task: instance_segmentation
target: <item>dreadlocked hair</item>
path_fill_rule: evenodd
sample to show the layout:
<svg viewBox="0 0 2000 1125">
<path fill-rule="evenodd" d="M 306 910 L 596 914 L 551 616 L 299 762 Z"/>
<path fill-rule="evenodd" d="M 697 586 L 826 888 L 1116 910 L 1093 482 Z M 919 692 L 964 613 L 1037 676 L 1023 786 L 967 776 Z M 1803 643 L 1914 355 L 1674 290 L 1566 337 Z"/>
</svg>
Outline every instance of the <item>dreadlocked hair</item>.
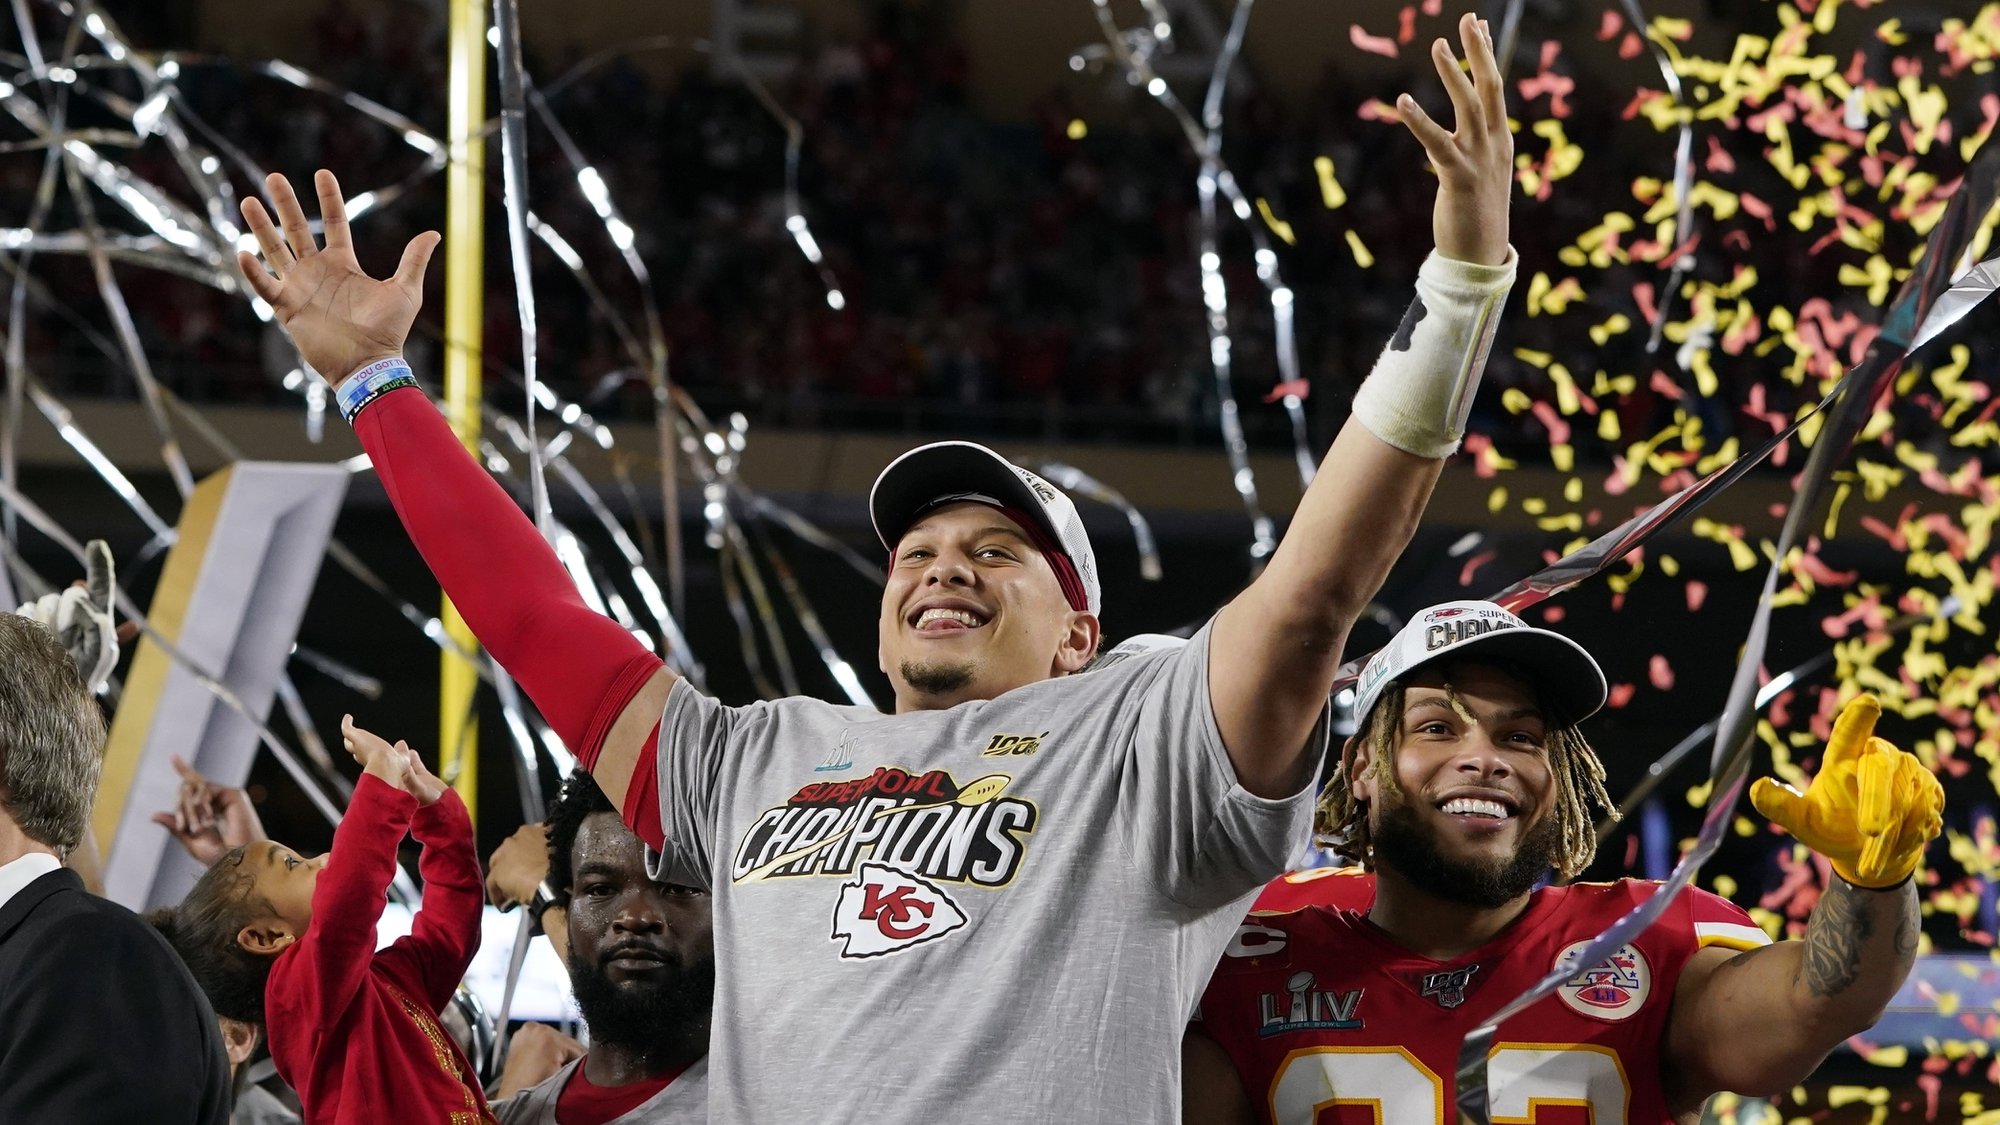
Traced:
<svg viewBox="0 0 2000 1125">
<path fill-rule="evenodd" d="M 1339 762 L 1320 794 L 1315 810 L 1314 833 L 1322 844 L 1360 863 L 1365 869 L 1373 871 L 1373 846 L 1367 822 L 1367 803 L 1353 793 L 1347 767 L 1350 758 L 1344 746 Z M 1355 746 L 1365 743 L 1373 748 L 1370 775 L 1386 792 L 1399 792 L 1392 764 L 1399 717 L 1404 709 L 1404 689 L 1400 683 L 1390 682 L 1348 745 Z"/>
<path fill-rule="evenodd" d="M 1605 788 L 1605 769 L 1575 722 L 1551 727 L 1545 742 L 1553 783 L 1554 809 L 1559 839 L 1556 868 L 1563 880 L 1574 879 L 1594 860 L 1597 839 L 1593 809 L 1602 809 L 1612 820 L 1620 817 Z M 1341 763 L 1323 789 L 1315 810 L 1314 833 L 1323 845 L 1358 861 L 1366 870 L 1374 869 L 1373 846 L 1367 823 L 1367 802 L 1353 794 L 1345 765 L 1350 760 L 1344 752 Z M 1406 692 L 1401 683 L 1390 683 L 1349 745 L 1368 745 L 1372 750 L 1370 775 L 1384 792 L 1399 793 L 1393 763 Z"/>
<path fill-rule="evenodd" d="M 617 816 L 619 812 L 589 773 L 578 769 L 565 781 L 555 799 L 550 802 L 547 825 L 549 856 L 548 882 L 559 904 L 567 906 L 574 880 L 572 857 L 575 841 L 586 818 L 601 813 Z"/>
<path fill-rule="evenodd" d="M 271 904 L 255 891 L 255 875 L 243 869 L 247 847 L 240 846 L 224 854 L 198 881 L 179 905 L 149 911 L 144 919 L 163 935 L 184 963 L 218 1015 L 249 1023 L 264 1024 L 264 989 L 275 957 L 252 953 L 238 944 L 239 931 L 272 913 Z"/>
</svg>

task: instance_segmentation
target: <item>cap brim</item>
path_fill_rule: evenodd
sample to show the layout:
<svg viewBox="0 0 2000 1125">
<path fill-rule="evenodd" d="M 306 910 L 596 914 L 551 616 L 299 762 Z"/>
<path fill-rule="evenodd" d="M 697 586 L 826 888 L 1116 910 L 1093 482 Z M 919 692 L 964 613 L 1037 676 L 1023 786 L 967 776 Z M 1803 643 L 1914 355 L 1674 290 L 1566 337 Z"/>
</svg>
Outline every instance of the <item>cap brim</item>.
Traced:
<svg viewBox="0 0 2000 1125">
<path fill-rule="evenodd" d="M 871 520 L 883 547 L 891 551 L 923 510 L 940 498 L 961 493 L 982 493 L 1029 514 L 1050 540 L 1061 543 L 1060 533 L 1048 520 L 1042 502 L 1009 463 L 989 449 L 970 442 L 940 442 L 905 452 L 882 471 L 871 489 L 869 501 Z"/>
<path fill-rule="evenodd" d="M 1607 699 L 1608 687 L 1600 667 L 1578 643 L 1551 631 L 1527 627 L 1495 630 L 1464 642 L 1437 656 L 1435 660 L 1510 660 L 1529 676 L 1545 705 L 1555 710 L 1560 720 L 1571 723 L 1580 722 L 1600 710 Z M 1403 674 L 1403 679 L 1424 666 L 1420 664 Z"/>
</svg>

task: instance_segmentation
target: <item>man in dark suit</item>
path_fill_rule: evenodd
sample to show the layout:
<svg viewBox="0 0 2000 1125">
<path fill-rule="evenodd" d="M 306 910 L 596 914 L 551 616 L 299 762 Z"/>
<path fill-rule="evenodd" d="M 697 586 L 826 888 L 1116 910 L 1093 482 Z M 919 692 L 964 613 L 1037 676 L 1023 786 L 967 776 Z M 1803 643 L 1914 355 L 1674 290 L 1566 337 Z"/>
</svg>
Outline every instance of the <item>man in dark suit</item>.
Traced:
<svg viewBox="0 0 2000 1125">
<path fill-rule="evenodd" d="M 10 1125 L 226 1125 L 229 1113 L 227 1065 L 215 1016 L 183 964 L 160 935 L 129 910 L 87 893 L 80 878 L 60 863 L 83 836 L 96 788 L 106 727 L 70 656 L 51 631 L 22 616 L 0 613 L 0 1121 Z"/>
</svg>

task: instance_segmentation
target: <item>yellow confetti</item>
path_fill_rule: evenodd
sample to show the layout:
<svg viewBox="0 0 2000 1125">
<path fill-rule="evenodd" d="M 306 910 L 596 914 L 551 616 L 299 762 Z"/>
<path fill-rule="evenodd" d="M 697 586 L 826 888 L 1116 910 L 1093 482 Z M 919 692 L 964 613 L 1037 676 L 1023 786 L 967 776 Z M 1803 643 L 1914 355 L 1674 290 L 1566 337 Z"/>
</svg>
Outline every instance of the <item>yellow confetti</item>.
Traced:
<svg viewBox="0 0 2000 1125">
<path fill-rule="evenodd" d="M 1910 1052 L 1907 1046 L 1902 1044 L 1870 1048 L 1862 1057 L 1867 1064 L 1883 1067 L 1902 1067 L 1908 1064 Z"/>
<path fill-rule="evenodd" d="M 1265 198 L 1260 197 L 1254 202 L 1259 216 L 1276 235 L 1288 245 L 1296 245 L 1296 238 L 1292 225 L 1288 222 L 1277 218 Z"/>
<path fill-rule="evenodd" d="M 1335 177 L 1334 164 L 1330 157 L 1322 155 L 1314 158 L 1313 164 L 1317 177 L 1324 206 L 1329 210 L 1341 208 L 1347 200 L 1347 195 Z"/>
<path fill-rule="evenodd" d="M 1364 269 L 1372 267 L 1374 258 L 1360 238 L 1357 232 L 1349 229 L 1345 234 L 1346 240 L 1357 264 Z"/>
<path fill-rule="evenodd" d="M 1863 1103 L 1871 1105 L 1883 1105 L 1888 1101 L 1889 1093 L 1886 1088 L 1878 1087 L 1843 1085 L 1829 1086 L 1827 1093 L 1827 1103 L 1829 1107 L 1837 1109 L 1850 1104 Z"/>
<path fill-rule="evenodd" d="M 1065 131 L 1068 138 L 1073 141 L 1080 141 L 1086 138 L 1088 134 L 1088 126 L 1082 118 L 1074 118 L 1069 121 Z"/>
</svg>

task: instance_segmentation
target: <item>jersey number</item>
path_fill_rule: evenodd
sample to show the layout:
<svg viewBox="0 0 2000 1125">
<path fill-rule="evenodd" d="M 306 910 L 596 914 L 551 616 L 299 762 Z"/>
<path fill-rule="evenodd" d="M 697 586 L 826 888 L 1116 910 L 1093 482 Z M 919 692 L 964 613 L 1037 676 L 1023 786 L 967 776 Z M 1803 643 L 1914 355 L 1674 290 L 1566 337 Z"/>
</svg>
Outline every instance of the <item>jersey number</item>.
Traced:
<svg viewBox="0 0 2000 1125">
<path fill-rule="evenodd" d="M 1308 1048 L 1292 1052 L 1280 1067 L 1270 1093 L 1271 1120 L 1278 1125 L 1313 1125 L 1321 1110 L 1341 1106 L 1368 1107 L 1376 1125 L 1447 1125 L 1445 1082 L 1403 1048 L 1402 1047 Z M 1535 1125 L 1538 1106 L 1587 1107 L 1594 1125 L 1627 1125 L 1631 1091 L 1616 1054 L 1608 1048 L 1587 1045 L 1501 1044 L 1489 1056 L 1489 1093 L 1493 1125 Z"/>
</svg>

